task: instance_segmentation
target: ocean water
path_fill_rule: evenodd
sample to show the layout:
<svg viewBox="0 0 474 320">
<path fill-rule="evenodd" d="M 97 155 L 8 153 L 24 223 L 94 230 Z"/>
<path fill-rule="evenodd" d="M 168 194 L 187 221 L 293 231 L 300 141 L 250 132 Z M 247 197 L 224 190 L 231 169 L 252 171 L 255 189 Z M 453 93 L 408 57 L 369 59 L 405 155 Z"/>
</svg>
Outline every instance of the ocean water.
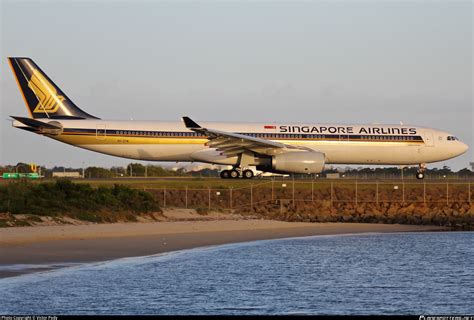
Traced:
<svg viewBox="0 0 474 320">
<path fill-rule="evenodd" d="M 370 234 L 362 235 L 328 236 L 261 241 L 181 251 L 162 255 L 123 259 L 102 263 L 88 264 L 0 280 L 0 314 L 238 314 L 474 314 L 474 232 L 434 232 L 427 233 Z"/>
</svg>

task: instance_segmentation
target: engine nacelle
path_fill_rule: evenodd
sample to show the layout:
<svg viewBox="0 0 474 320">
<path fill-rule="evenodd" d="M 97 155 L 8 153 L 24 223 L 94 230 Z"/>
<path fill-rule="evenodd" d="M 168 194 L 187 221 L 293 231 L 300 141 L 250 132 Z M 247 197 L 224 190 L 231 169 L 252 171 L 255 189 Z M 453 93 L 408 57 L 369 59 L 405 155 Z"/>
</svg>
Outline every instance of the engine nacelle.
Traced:
<svg viewBox="0 0 474 320">
<path fill-rule="evenodd" d="M 325 157 L 323 153 L 317 152 L 304 151 L 300 152 L 289 152 L 281 154 L 276 155 L 272 157 L 271 171 L 281 173 L 305 173 L 309 174 L 318 173 L 322 172 L 324 167 L 325 161 Z"/>
</svg>

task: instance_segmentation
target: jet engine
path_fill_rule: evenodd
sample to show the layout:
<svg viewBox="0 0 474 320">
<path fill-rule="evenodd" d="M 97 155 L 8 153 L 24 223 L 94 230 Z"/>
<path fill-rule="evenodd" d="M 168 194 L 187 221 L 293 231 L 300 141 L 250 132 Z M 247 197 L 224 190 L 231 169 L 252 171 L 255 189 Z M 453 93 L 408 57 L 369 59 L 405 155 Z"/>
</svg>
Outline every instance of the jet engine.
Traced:
<svg viewBox="0 0 474 320">
<path fill-rule="evenodd" d="M 271 165 L 268 164 L 256 166 L 258 170 L 277 173 L 298 173 L 300 174 L 305 173 L 309 174 L 318 173 L 322 172 L 324 167 L 325 161 L 325 155 L 319 152 L 301 151 L 295 152 L 289 152 L 281 154 L 276 155 L 271 158 Z"/>
</svg>

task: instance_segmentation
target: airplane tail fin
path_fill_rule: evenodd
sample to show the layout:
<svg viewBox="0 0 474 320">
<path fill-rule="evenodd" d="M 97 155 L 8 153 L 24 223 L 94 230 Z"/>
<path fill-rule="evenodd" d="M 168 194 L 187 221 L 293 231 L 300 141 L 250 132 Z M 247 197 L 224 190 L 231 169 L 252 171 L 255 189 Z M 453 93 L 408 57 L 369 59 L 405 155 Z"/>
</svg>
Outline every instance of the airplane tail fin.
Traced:
<svg viewBox="0 0 474 320">
<path fill-rule="evenodd" d="M 15 77 L 20 90 L 22 94 L 26 105 L 32 118 L 37 119 L 45 118 L 50 119 L 97 119 L 97 118 L 85 112 L 76 106 L 64 93 L 31 59 L 19 57 L 9 57 L 8 60 Z"/>
</svg>

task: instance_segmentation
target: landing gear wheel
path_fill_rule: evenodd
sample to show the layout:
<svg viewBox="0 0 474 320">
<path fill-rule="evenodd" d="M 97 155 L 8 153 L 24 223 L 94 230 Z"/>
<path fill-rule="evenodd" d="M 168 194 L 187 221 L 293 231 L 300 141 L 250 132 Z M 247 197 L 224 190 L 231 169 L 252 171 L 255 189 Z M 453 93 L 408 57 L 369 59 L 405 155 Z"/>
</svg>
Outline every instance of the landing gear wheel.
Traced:
<svg viewBox="0 0 474 320">
<path fill-rule="evenodd" d="M 222 179 L 226 179 L 230 178 L 230 171 L 228 170 L 223 170 L 222 172 L 221 170 L 220 176 Z"/>
<path fill-rule="evenodd" d="M 235 178 L 239 178 L 240 175 L 238 171 L 234 169 L 230 171 L 230 178 L 235 179 Z"/>
<path fill-rule="evenodd" d="M 254 175 L 252 170 L 247 170 L 249 169 L 245 170 L 244 169 L 242 176 L 243 174 L 243 178 L 246 179 L 252 179 Z"/>
<path fill-rule="evenodd" d="M 420 171 L 417 171 L 416 176 L 417 179 L 420 180 L 424 179 L 424 173 Z"/>
</svg>

